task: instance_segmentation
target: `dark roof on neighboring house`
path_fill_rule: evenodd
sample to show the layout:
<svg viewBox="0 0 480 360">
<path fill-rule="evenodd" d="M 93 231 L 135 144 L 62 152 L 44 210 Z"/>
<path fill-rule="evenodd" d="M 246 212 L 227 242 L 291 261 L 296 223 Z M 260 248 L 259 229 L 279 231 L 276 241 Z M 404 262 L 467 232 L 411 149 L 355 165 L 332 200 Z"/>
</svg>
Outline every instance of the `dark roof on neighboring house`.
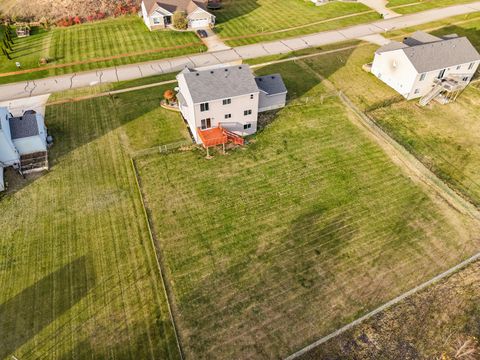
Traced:
<svg viewBox="0 0 480 360">
<path fill-rule="evenodd" d="M 458 37 L 450 39 L 443 40 L 405 48 L 403 50 L 415 68 L 420 73 L 436 70 L 480 60 L 480 55 L 475 48 L 466 37 Z"/>
<path fill-rule="evenodd" d="M 206 11 L 207 9 L 207 0 L 143 0 L 147 11 L 148 15 L 150 15 L 155 11 L 158 6 L 172 13 L 176 11 L 181 11 L 185 12 L 189 14 L 193 12 L 199 8 Z"/>
<path fill-rule="evenodd" d="M 20 117 L 13 117 L 9 119 L 9 123 L 11 135 L 12 140 L 34 136 L 39 135 L 39 131 L 38 126 L 36 114 L 35 112 L 29 112 Z"/>
<path fill-rule="evenodd" d="M 273 75 L 268 75 L 254 78 L 259 89 L 269 95 L 281 94 L 287 92 L 287 89 L 280 74 L 271 74 Z"/>
<path fill-rule="evenodd" d="M 236 66 L 224 67 L 208 70 L 186 72 L 182 72 L 177 76 L 184 77 L 194 103 L 199 103 L 228 98 L 249 94 L 257 93 L 259 91 L 249 66 L 247 65 L 240 65 Z"/>
</svg>

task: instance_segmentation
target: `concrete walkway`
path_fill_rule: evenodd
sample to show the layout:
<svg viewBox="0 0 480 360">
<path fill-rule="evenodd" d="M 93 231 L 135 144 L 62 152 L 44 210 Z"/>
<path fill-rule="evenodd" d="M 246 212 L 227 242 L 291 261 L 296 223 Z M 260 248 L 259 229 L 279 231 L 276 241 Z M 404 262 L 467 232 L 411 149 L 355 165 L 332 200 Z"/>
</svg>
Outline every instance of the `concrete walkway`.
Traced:
<svg viewBox="0 0 480 360">
<path fill-rule="evenodd" d="M 357 0 L 360 2 L 374 10 L 378 12 L 385 19 L 390 19 L 396 17 L 402 16 L 401 14 L 397 13 L 391 9 L 387 7 L 388 0 Z"/>
<path fill-rule="evenodd" d="M 46 94 L 70 89 L 90 86 L 95 84 L 121 81 L 180 71 L 186 66 L 197 67 L 213 66 L 228 63 L 237 63 L 243 60 L 278 54 L 285 54 L 292 51 L 350 40 L 372 35 L 381 34 L 390 30 L 411 27 L 457 15 L 462 15 L 480 11 L 480 1 L 469 4 L 457 5 L 378 21 L 368 24 L 359 25 L 347 28 L 269 42 L 249 45 L 223 50 L 194 55 L 121 66 L 95 71 L 84 72 L 10 84 L 0 86 L 0 101 Z"/>
</svg>

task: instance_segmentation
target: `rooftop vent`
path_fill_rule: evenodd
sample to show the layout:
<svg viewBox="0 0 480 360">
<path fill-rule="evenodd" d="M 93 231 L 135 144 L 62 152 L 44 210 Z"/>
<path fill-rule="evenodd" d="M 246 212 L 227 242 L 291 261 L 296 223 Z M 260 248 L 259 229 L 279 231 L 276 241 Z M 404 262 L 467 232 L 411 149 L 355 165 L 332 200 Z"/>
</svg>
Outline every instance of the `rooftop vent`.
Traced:
<svg viewBox="0 0 480 360">
<path fill-rule="evenodd" d="M 196 72 L 196 76 L 199 76 L 201 74 L 197 73 Z"/>
<path fill-rule="evenodd" d="M 214 71 L 210 71 L 211 74 L 214 74 Z"/>
</svg>

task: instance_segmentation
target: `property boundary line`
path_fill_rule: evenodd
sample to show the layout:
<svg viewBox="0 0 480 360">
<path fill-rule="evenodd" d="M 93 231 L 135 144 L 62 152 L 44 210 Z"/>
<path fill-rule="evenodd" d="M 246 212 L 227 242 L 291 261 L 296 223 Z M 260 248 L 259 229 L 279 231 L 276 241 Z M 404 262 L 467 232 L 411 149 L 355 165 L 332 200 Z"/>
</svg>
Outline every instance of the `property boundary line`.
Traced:
<svg viewBox="0 0 480 360">
<path fill-rule="evenodd" d="M 133 158 L 130 158 L 132 167 L 134 173 L 137 189 L 141 202 L 145 220 L 146 222 L 150 240 L 154 252 L 158 270 L 162 281 L 164 293 L 167 304 L 170 320 L 172 324 L 179 354 L 181 360 L 184 360 L 184 354 L 183 349 L 176 325 L 175 318 L 174 314 L 171 308 L 170 300 L 172 295 L 171 290 L 167 285 L 164 273 L 165 273 L 160 256 L 155 245 L 156 239 L 152 231 L 151 220 L 149 216 L 146 208 L 140 180 L 137 169 L 135 161 Z"/>
<path fill-rule="evenodd" d="M 349 330 L 379 313 L 395 305 L 409 297 L 437 282 L 446 278 L 474 262 L 480 259 L 480 253 L 478 253 L 444 272 L 425 282 L 402 294 L 382 305 L 378 307 L 374 310 L 351 322 L 331 333 L 310 344 L 287 357 L 285 360 L 293 360 L 305 354 L 320 345 L 335 337 L 336 337 Z"/>
</svg>

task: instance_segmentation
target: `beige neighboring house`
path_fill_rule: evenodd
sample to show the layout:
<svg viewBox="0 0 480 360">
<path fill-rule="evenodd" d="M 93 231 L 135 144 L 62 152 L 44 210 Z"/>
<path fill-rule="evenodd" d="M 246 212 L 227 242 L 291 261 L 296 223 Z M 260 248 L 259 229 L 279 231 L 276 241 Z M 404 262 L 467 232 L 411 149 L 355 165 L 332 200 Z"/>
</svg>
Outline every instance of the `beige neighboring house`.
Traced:
<svg viewBox="0 0 480 360">
<path fill-rule="evenodd" d="M 480 65 L 480 54 L 466 37 L 460 37 L 455 34 L 439 37 L 424 32 L 418 31 L 406 38 L 401 42 L 392 42 L 379 48 L 376 52 L 371 71 L 375 76 L 398 92 L 407 99 L 421 98 L 420 104 L 425 105 L 433 99 L 445 103 L 455 99 L 458 93 L 468 85 Z"/>
<path fill-rule="evenodd" d="M 169 27 L 173 22 L 173 14 L 177 11 L 184 12 L 187 14 L 188 28 L 195 29 L 213 27 L 215 23 L 215 16 L 211 14 L 207 11 L 207 0 L 143 0 L 141 6 L 143 19 L 147 27 L 151 30 L 163 29 Z"/>
</svg>

